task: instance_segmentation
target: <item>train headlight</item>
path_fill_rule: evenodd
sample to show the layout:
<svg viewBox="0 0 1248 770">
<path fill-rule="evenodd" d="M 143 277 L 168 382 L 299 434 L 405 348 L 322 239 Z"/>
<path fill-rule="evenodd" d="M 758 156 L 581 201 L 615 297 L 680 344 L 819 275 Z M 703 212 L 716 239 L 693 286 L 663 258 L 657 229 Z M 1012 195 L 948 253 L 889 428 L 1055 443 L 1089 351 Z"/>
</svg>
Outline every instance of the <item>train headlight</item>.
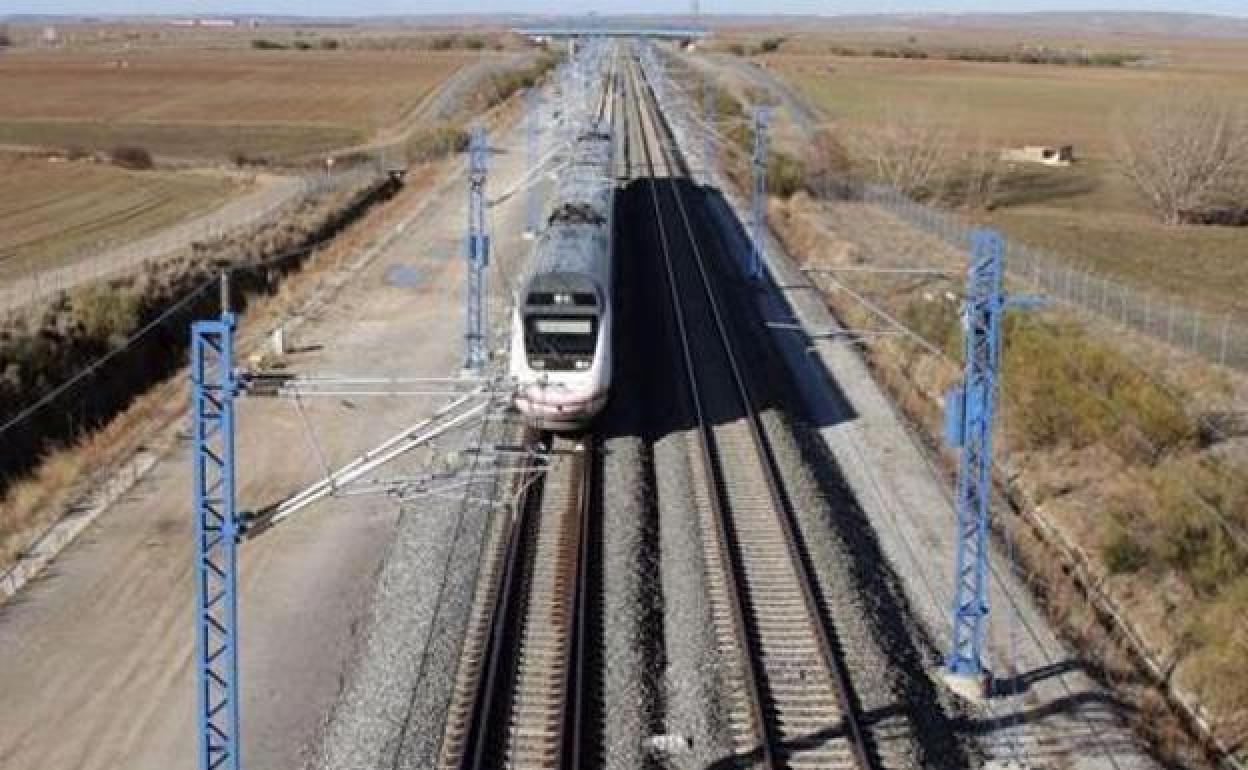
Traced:
<svg viewBox="0 0 1248 770">
<path fill-rule="evenodd" d="M 584 359 L 575 361 L 575 366 L 577 370 L 589 370 L 591 363 L 589 360 L 582 360 Z"/>
</svg>

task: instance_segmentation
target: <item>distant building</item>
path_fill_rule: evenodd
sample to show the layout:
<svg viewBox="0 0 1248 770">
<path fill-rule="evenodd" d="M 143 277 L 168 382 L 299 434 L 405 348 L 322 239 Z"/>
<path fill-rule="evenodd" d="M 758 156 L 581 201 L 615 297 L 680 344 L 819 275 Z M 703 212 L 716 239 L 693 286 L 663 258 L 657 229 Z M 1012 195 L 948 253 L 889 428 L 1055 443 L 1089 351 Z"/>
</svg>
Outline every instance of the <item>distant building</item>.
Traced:
<svg viewBox="0 0 1248 770">
<path fill-rule="evenodd" d="M 1007 162 L 1043 164 L 1048 166 L 1063 167 L 1072 165 L 1075 160 L 1073 144 L 1061 146 L 1028 146 L 1020 148 L 1010 148 L 1001 152 L 1001 159 Z"/>
<path fill-rule="evenodd" d="M 239 22 L 235 19 L 221 18 L 178 18 L 170 20 L 169 24 L 178 27 L 201 27 L 224 28 L 232 28 L 238 26 Z"/>
</svg>

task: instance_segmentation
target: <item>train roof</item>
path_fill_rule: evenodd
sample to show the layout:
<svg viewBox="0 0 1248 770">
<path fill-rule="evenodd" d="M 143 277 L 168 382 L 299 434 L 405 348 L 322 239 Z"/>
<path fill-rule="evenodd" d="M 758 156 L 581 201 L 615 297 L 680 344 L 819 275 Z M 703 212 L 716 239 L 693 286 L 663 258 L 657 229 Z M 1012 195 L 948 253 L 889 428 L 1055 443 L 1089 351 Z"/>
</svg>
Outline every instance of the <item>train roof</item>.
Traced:
<svg viewBox="0 0 1248 770">
<path fill-rule="evenodd" d="M 598 274 L 607 260 L 608 236 L 607 227 L 603 224 L 585 222 L 557 224 L 548 229 L 539 240 L 534 250 L 530 273 L 534 275 L 553 272 Z"/>
<path fill-rule="evenodd" d="M 564 216 L 564 212 L 573 209 L 589 209 L 597 213 L 600 219 L 605 222 L 610 218 L 614 189 L 614 181 L 597 174 L 582 174 L 573 170 L 563 176 L 558 184 L 554 197 L 554 202 L 548 222 L 552 224 L 562 221 L 577 221 L 581 217 L 574 216 L 570 218 Z"/>
</svg>

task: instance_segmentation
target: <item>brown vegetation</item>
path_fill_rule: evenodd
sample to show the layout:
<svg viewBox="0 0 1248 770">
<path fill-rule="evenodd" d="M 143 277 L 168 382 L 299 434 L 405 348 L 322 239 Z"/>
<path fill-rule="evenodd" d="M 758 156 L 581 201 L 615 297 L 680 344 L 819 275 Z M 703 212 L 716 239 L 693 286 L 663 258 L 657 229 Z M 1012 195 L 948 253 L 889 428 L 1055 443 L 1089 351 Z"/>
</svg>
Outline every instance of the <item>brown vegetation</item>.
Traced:
<svg viewBox="0 0 1248 770">
<path fill-rule="evenodd" d="M 277 161 L 295 161 L 366 141 L 372 134 L 399 123 L 439 82 L 480 55 L 466 52 L 327 50 L 293 52 L 239 49 L 228 54 L 205 50 L 150 50 L 119 61 L 116 51 L 35 53 L 0 59 L 0 143 L 63 147 L 76 145 L 98 152 L 119 145 L 140 145 L 158 156 L 223 159 L 236 152 Z"/>
<path fill-rule="evenodd" d="M 110 152 L 110 157 L 113 164 L 121 168 L 129 170 L 150 170 L 154 168 L 155 164 L 150 152 L 144 147 L 123 145 L 115 148 Z"/>
<path fill-rule="evenodd" d="M 1190 95 L 1176 93 L 1150 103 L 1121 118 L 1118 133 L 1118 159 L 1123 171 L 1165 223 L 1174 225 L 1199 218 L 1200 213 L 1221 207 L 1246 206 L 1245 199 L 1248 194 L 1248 110 L 1218 94 Z"/>
<path fill-rule="evenodd" d="M 24 412 L 54 386 L 88 373 L 49 403 L 4 430 L 5 453 L 0 458 L 0 491 L 42 465 L 42 461 L 108 424 L 140 394 L 182 366 L 188 320 L 212 312 L 216 295 L 206 289 L 217 272 L 229 268 L 241 308 L 251 295 L 271 292 L 281 275 L 299 266 L 313 247 L 331 237 L 378 200 L 396 189 L 391 180 L 305 202 L 281 223 L 261 226 L 246 235 L 196 245 L 193 252 L 153 265 L 138 275 L 60 295 L 50 303 L 7 319 L 0 330 L 0 425 Z M 19 498 L 0 507 L 0 545 L 21 540 L 40 511 L 33 503 L 53 492 L 44 486 L 15 487 Z M 78 465 L 62 459 L 42 473 L 57 473 Z M 143 336 L 129 340 L 136 331 L 152 323 L 157 324 Z M 189 296 L 177 311 L 168 316 L 165 311 Z"/>
<path fill-rule="evenodd" d="M 1196 696 L 1207 710 L 1218 737 L 1232 746 L 1248 737 L 1248 673 L 1241 664 L 1248 645 L 1248 466 L 1222 435 L 1208 429 L 1195 409 L 1203 397 L 1166 378 L 1159 353 L 1140 340 L 1127 347 L 1121 337 L 1059 313 L 1032 313 L 1008 316 L 1003 355 L 1003 399 L 997 461 L 1008 472 L 1017 501 L 1048 535 L 1030 547 L 1030 568 L 1045 578 L 1037 587 L 1054 613 L 1076 636 L 1090 634 L 1068 588 L 1071 578 L 1046 547 L 1068 549 L 1087 572 L 1083 590 L 1104 593 L 1130 620 L 1152 657 L 1172 666 L 1170 685 Z M 870 360 L 901 405 L 935 438 L 940 432 L 940 393 L 957 376 L 960 336 L 956 304 L 941 297 L 958 291 L 956 279 L 901 281 L 863 277 L 854 284 L 948 356 L 944 358 L 904 338 L 870 338 L 864 343 Z M 793 253 L 807 255 L 812 267 L 854 264 L 905 265 L 920 254 L 926 267 L 948 258 L 950 268 L 959 266 L 959 258 L 925 237 L 901 244 L 905 226 L 861 204 L 818 205 L 799 197 L 773 209 L 772 224 Z M 1141 691 L 1124 652 L 1134 641 L 1096 641 L 1148 717 L 1140 726 L 1165 751 L 1183 751 L 1158 715 L 1156 699 Z M 827 299 L 848 328 L 872 328 L 878 320 L 842 292 L 831 291 Z"/>
</svg>

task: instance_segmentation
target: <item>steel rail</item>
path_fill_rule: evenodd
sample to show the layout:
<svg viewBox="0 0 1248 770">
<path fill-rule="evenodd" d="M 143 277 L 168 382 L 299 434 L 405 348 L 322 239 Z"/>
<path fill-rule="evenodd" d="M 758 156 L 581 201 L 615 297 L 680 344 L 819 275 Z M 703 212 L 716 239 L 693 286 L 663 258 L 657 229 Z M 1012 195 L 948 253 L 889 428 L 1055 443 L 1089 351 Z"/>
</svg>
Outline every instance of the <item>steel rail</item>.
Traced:
<svg viewBox="0 0 1248 770">
<path fill-rule="evenodd" d="M 501 540 L 503 567 L 486 577 L 493 582 L 477 600 L 489 605 L 477 626 L 478 639 L 468 638 L 457 678 L 458 702 L 451 704 L 439 767 L 449 770 L 485 770 L 493 768 L 580 770 L 586 733 L 584 716 L 589 704 L 586 655 L 589 592 L 586 587 L 595 478 L 595 439 L 585 436 L 581 449 L 547 449 L 517 486 L 518 503 Z M 531 431 L 528 440 L 538 441 L 538 433 Z M 540 441 L 552 441 L 548 433 Z"/>
<path fill-rule="evenodd" d="M 688 240 L 719 343 L 732 376 L 735 393 L 746 417 L 751 442 L 761 466 L 769 497 L 819 651 L 833 685 L 853 764 L 865 770 L 874 766 L 853 701 L 851 676 L 826 629 L 814 584 L 799 545 L 799 536 L 783 488 L 779 467 L 734 348 L 691 219 L 677 184 L 669 179 L 668 188 Z M 692 399 L 700 427 L 702 461 L 708 481 L 717 480 L 709 494 L 723 556 L 725 576 L 736 612 L 734 621 L 741 647 L 749 659 L 746 669 L 760 664 L 762 640 L 755 641 L 745 633 L 744 606 L 734 574 L 747 575 L 743 542 L 738 549 L 729 548 L 727 528 L 735 528 L 732 518 L 725 515 L 727 489 L 722 461 L 716 450 L 716 439 L 706 421 L 688 333 L 662 217 L 649 143 L 642 143 L 651 173 L 651 189 L 668 275 L 668 283 L 679 330 Z M 664 128 L 671 142 L 656 141 L 669 169 L 678 168 L 683 177 L 689 173 L 651 87 L 640 88 L 640 78 L 634 77 L 639 118 L 644 100 L 649 102 L 654 122 Z M 777 763 L 778 727 L 769 720 L 761 722 L 765 742 L 761 745 L 764 767 L 784 767 L 788 762 Z M 746 678 L 755 719 L 767 712 L 756 672 L 747 671 Z"/>
<path fill-rule="evenodd" d="M 685 369 L 690 380 L 691 401 L 699 425 L 704 427 L 698 434 L 702 451 L 700 455 L 707 478 L 711 478 L 712 468 L 710 438 L 701 401 L 698 397 L 697 377 L 683 311 L 676 287 L 676 279 L 670 256 L 671 247 L 664 222 L 658 190 L 656 163 L 647 138 L 641 84 L 635 68 L 630 68 L 630 79 L 633 84 L 633 105 L 636 113 L 642 160 L 649 173 L 648 182 L 655 215 L 655 221 L 667 275 L 667 282 L 681 346 Z M 762 692 L 751 661 L 743 660 L 741 666 L 746 696 L 755 734 L 763 756 L 763 766 L 769 770 L 776 767 L 763 704 Z M 732 605 L 730 614 L 740 649 L 748 655 L 747 632 L 745 626 L 745 609 L 740 588 L 737 584 L 735 571 L 730 564 L 720 564 L 728 589 L 727 594 Z M 715 533 L 719 543 L 719 552 L 725 556 L 731 552 L 723 527 L 717 527 Z M 716 522 L 725 520 L 717 494 L 710 496 Z"/>
</svg>

